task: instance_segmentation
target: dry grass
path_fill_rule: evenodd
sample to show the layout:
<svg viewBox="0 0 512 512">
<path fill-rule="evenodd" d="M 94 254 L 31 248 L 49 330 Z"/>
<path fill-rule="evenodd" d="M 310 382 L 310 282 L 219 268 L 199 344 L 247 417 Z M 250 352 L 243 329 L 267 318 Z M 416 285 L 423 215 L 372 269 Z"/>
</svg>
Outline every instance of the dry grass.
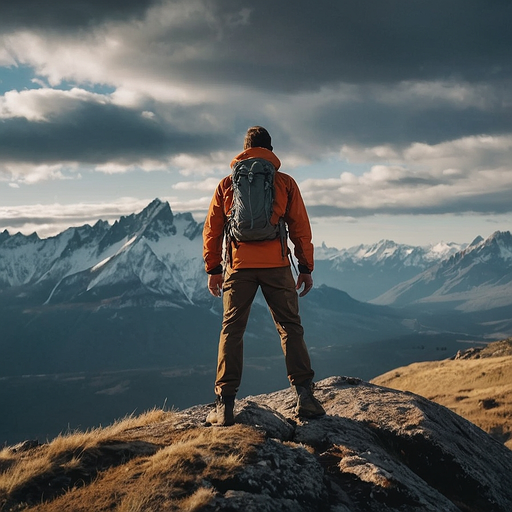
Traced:
<svg viewBox="0 0 512 512">
<path fill-rule="evenodd" d="M 45 512 L 78 511 L 97 512 L 114 510 L 119 512 L 166 511 L 198 511 L 215 497 L 217 485 L 230 478 L 250 457 L 256 445 L 263 441 L 262 434 L 247 426 L 237 425 L 224 429 L 199 427 L 182 430 L 176 427 L 176 414 L 155 410 L 141 416 L 128 418 L 105 428 L 58 437 L 51 443 L 20 452 L 8 448 L 0 451 L 0 511 L 27 510 Z"/>
<path fill-rule="evenodd" d="M 475 424 L 512 449 L 512 355 L 501 357 L 489 357 L 477 359 L 457 360 L 448 360 L 432 362 L 417 363 L 391 371 L 372 380 L 373 383 L 401 390 L 414 392 L 447 407 Z"/>
<path fill-rule="evenodd" d="M 62 470 L 66 473 L 80 468 L 84 454 L 90 454 L 101 445 L 113 440 L 119 441 L 131 439 L 129 434 L 131 430 L 172 418 L 173 413 L 165 412 L 161 410 L 154 409 L 138 417 L 129 416 L 105 428 L 99 428 L 83 432 L 76 432 L 59 436 L 50 443 L 34 450 L 19 453 L 16 448 L 4 448 L 0 453 L 0 501 L 2 496 L 12 494 L 28 482 L 44 475 L 49 475 Z"/>
</svg>

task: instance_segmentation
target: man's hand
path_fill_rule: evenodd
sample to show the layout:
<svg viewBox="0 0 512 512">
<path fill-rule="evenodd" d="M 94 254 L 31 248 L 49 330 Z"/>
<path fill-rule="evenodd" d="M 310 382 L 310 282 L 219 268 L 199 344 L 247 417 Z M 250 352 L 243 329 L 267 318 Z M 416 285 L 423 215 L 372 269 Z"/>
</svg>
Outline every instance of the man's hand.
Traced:
<svg viewBox="0 0 512 512">
<path fill-rule="evenodd" d="M 218 274 L 208 274 L 208 289 L 211 294 L 216 297 L 221 297 L 221 294 L 223 282 L 223 274 L 222 273 Z"/>
<path fill-rule="evenodd" d="M 303 290 L 299 293 L 299 297 L 303 297 L 304 296 L 310 291 L 313 286 L 313 280 L 311 274 L 304 273 L 300 273 L 297 279 L 297 282 L 296 289 L 299 290 L 304 286 Z"/>
</svg>

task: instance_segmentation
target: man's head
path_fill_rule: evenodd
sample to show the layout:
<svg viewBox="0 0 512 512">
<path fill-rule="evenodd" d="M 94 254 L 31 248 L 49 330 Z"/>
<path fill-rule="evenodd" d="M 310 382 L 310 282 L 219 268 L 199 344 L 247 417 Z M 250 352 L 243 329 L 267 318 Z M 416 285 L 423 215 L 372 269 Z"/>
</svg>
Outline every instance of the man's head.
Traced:
<svg viewBox="0 0 512 512">
<path fill-rule="evenodd" d="M 244 150 L 251 148 L 258 147 L 264 148 L 272 151 L 273 149 L 271 142 L 271 137 L 267 130 L 260 126 L 254 126 L 249 128 L 246 134 L 244 141 Z"/>
</svg>

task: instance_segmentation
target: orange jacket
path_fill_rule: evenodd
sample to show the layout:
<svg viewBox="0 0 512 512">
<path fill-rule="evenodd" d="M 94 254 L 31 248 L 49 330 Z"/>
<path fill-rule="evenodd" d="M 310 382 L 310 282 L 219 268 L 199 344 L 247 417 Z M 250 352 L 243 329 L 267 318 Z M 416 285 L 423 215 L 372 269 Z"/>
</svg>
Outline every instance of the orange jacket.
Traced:
<svg viewBox="0 0 512 512">
<path fill-rule="evenodd" d="M 275 196 L 271 220 L 272 224 L 277 224 L 279 218 L 283 217 L 288 227 L 290 239 L 294 245 L 294 253 L 300 265 L 312 271 L 314 266 L 312 238 L 310 223 L 304 203 L 297 184 L 292 177 L 281 172 L 275 172 Z M 203 232 L 203 255 L 205 263 L 205 270 L 209 273 L 221 265 L 224 233 L 224 228 L 232 206 L 233 198 L 231 174 L 220 181 L 213 196 L 205 222 Z M 256 242 L 240 242 L 232 247 L 232 269 L 249 268 L 268 268 L 290 266 L 289 259 L 282 254 L 280 238 Z M 277 171 L 281 164 L 278 158 L 272 151 L 262 148 L 251 148 L 239 154 L 231 163 L 232 168 L 238 161 L 253 158 L 263 158 L 271 162 Z"/>
</svg>

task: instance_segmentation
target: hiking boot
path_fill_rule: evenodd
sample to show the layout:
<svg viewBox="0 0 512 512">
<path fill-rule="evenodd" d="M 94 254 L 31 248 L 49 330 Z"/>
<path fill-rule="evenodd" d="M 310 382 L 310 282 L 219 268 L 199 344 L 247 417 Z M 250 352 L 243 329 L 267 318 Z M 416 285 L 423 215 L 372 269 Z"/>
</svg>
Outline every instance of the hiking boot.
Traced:
<svg viewBox="0 0 512 512">
<path fill-rule="evenodd" d="M 296 415 L 303 418 L 314 418 L 322 416 L 326 414 L 324 409 L 320 402 L 314 397 L 313 392 L 314 385 L 310 379 L 300 384 L 295 385 L 294 387 L 297 394 L 297 403 L 295 411 Z"/>
<path fill-rule="evenodd" d="M 218 426 L 229 426 L 234 424 L 234 407 L 235 395 L 216 395 L 215 407 L 216 408 L 209 413 L 206 419 L 206 423 Z"/>
</svg>

